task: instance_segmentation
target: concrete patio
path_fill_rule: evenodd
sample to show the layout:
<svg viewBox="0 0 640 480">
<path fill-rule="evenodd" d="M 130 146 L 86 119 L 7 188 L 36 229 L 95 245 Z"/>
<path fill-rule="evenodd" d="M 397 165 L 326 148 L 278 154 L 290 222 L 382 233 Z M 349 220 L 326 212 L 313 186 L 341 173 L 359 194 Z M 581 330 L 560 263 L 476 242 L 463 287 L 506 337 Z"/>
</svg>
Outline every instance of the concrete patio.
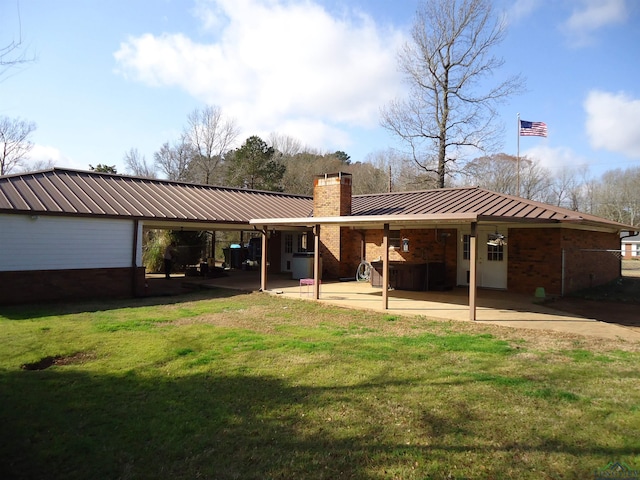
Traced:
<svg viewBox="0 0 640 480">
<path fill-rule="evenodd" d="M 553 331 L 604 338 L 640 342 L 640 330 L 558 311 L 549 306 L 536 303 L 533 293 L 529 296 L 491 290 L 478 290 L 477 322 L 511 327 Z M 419 292 L 394 290 L 389 292 L 389 307 L 386 313 L 393 315 L 415 315 L 457 321 L 469 321 L 468 292 L 467 288 L 457 288 L 443 292 Z M 224 277 L 212 278 L 175 276 L 169 281 L 160 276 L 148 275 L 149 295 L 158 295 L 158 289 L 163 289 L 166 294 L 175 294 L 192 289 L 216 287 L 248 291 L 260 291 L 260 272 L 253 271 L 231 270 Z M 347 308 L 384 312 L 381 289 L 372 287 L 366 282 L 349 281 L 345 282 L 334 281 L 321 283 L 319 301 Z M 313 301 L 313 287 L 304 285 L 286 275 L 271 274 L 268 278 L 267 293 L 285 297 Z"/>
</svg>

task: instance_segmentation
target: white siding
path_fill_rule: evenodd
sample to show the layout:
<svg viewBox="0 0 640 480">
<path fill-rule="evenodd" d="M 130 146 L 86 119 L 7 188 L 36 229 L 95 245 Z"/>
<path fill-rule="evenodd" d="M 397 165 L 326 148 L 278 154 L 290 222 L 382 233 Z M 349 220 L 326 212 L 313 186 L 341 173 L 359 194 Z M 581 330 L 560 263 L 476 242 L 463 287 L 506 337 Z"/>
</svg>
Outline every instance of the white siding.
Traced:
<svg viewBox="0 0 640 480">
<path fill-rule="evenodd" d="M 0 215 L 0 271 L 77 269 L 88 268 L 111 268 L 130 267 L 132 260 L 132 249 L 134 222 L 130 220 L 43 216 L 13 215 Z M 139 249 L 141 237 L 139 235 L 137 252 Z"/>
</svg>

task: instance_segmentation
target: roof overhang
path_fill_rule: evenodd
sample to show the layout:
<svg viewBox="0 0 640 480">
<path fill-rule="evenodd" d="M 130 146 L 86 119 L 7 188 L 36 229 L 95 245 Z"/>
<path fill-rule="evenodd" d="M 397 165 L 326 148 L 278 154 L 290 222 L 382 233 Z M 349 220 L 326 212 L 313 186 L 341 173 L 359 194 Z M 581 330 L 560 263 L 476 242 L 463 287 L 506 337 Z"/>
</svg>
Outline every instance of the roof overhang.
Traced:
<svg viewBox="0 0 640 480">
<path fill-rule="evenodd" d="M 348 226 L 363 229 L 368 229 L 381 228 L 388 223 L 390 227 L 401 228 L 406 226 L 417 227 L 422 225 L 429 226 L 458 223 L 468 223 L 477 221 L 477 215 L 465 213 L 463 214 L 431 214 L 409 215 L 390 215 L 352 216 L 316 217 L 253 219 L 249 221 L 251 225 L 271 227 L 294 227 L 294 226 L 311 228 L 316 225 L 331 225 Z"/>
</svg>

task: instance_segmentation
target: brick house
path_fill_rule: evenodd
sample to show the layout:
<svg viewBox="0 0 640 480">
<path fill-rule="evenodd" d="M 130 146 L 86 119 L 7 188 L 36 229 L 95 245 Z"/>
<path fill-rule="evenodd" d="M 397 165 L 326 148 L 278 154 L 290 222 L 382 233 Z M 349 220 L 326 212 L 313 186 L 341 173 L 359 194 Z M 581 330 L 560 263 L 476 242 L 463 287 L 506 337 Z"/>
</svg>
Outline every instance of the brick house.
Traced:
<svg viewBox="0 0 640 480">
<path fill-rule="evenodd" d="M 626 231 L 621 233 L 621 246 L 622 254 L 623 258 L 628 259 L 635 259 L 640 260 L 640 235 L 636 232 L 630 232 Z"/>
<path fill-rule="evenodd" d="M 322 279 L 352 277 L 362 259 L 371 263 L 382 285 L 415 290 L 444 289 L 456 286 L 467 286 L 475 292 L 476 288 L 490 288 L 530 294 L 542 286 L 549 295 L 561 295 L 612 281 L 620 276 L 620 259 L 610 251 L 620 249 L 620 231 L 629 227 L 602 218 L 478 188 L 458 188 L 351 196 L 352 177 L 349 173 L 317 176 L 314 183 L 314 214 L 301 218 L 269 218 L 251 220 L 252 224 L 270 228 L 307 227 L 316 232 L 319 255 L 322 259 Z"/>
<path fill-rule="evenodd" d="M 530 294 L 540 286 L 550 295 L 560 295 L 611 281 L 620 275 L 620 259 L 607 251 L 620 249 L 620 232 L 632 228 L 609 220 L 477 188 L 458 188 L 351 196 L 352 175 L 340 173 L 316 177 L 313 197 L 210 186 L 55 168 L 43 171 L 0 177 L 0 304 L 45 300 L 144 295 L 145 270 L 142 264 L 142 240 L 144 229 L 174 229 L 216 231 L 245 230 L 262 231 L 262 287 L 266 289 L 268 273 L 295 273 L 296 255 L 312 256 L 313 267 L 309 275 L 326 279 L 353 278 L 362 259 L 374 266 L 373 282 L 378 286 L 389 285 L 396 289 L 433 290 L 467 285 L 471 294 L 478 288 L 490 288 Z M 383 288 L 383 302 L 389 291 Z"/>
</svg>

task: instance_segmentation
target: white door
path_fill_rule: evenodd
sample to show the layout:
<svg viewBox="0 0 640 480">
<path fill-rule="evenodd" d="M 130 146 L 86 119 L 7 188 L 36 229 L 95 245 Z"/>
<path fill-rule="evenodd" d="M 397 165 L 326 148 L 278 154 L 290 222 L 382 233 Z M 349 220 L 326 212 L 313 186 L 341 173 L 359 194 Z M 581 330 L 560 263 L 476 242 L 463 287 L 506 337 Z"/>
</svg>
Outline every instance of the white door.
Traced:
<svg viewBox="0 0 640 480">
<path fill-rule="evenodd" d="M 290 272 L 292 269 L 292 264 L 294 249 L 294 239 L 296 234 L 288 232 L 283 232 L 282 240 L 281 263 L 281 272 Z"/>
<path fill-rule="evenodd" d="M 478 248 L 477 257 L 477 277 L 478 287 L 488 288 L 503 289 L 507 289 L 507 244 L 499 245 L 488 245 L 490 235 L 497 232 L 507 236 L 505 227 L 501 230 L 494 227 L 479 227 L 478 231 L 477 244 Z M 469 265 L 470 231 L 461 230 L 460 235 L 461 248 L 458 251 L 458 285 L 468 285 L 469 281 L 468 277 L 470 268 Z"/>
</svg>

